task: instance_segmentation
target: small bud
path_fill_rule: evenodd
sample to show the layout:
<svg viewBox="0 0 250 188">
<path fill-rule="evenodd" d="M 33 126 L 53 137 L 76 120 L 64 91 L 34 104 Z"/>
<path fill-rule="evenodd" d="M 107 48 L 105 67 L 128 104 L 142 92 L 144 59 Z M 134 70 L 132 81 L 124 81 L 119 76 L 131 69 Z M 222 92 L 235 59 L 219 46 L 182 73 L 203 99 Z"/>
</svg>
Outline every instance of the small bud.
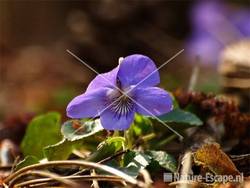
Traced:
<svg viewBox="0 0 250 188">
<path fill-rule="evenodd" d="M 121 56 L 118 60 L 118 64 L 120 65 L 124 58 L 122 57 Z"/>
</svg>

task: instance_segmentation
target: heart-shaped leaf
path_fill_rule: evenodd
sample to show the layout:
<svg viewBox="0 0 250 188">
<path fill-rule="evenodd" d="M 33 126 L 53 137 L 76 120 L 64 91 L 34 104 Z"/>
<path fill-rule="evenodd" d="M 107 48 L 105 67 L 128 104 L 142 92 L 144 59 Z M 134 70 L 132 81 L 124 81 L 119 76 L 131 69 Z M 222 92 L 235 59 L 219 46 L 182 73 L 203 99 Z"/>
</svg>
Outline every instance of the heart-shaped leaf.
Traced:
<svg viewBox="0 0 250 188">
<path fill-rule="evenodd" d="M 137 177 L 139 173 L 140 170 L 145 168 L 149 165 L 151 161 L 151 157 L 141 152 L 129 151 L 128 152 L 124 154 L 123 161 L 123 165 L 122 167 L 115 161 L 114 160 L 107 162 L 108 165 L 118 169 L 129 175 L 133 177 Z"/>
<path fill-rule="evenodd" d="M 53 145 L 48 146 L 44 148 L 44 153 L 46 157 L 49 161 L 54 160 L 64 160 L 68 159 L 69 156 L 75 148 L 77 148 L 82 142 L 81 140 L 73 141 L 68 141 L 67 139 L 63 139 L 63 140 Z"/>
<path fill-rule="evenodd" d="M 177 108 L 175 109 L 174 109 L 168 113 L 158 117 L 161 120 L 167 123 L 174 123 L 187 125 L 192 126 L 201 126 L 203 123 L 196 115 L 190 112 L 182 110 L 178 108 Z"/>
<path fill-rule="evenodd" d="M 44 115 L 41 115 L 36 117 L 30 122 L 28 126 L 24 137 L 22 141 L 21 146 L 22 153 L 26 156 L 30 155 L 31 156 L 38 157 L 36 158 L 41 159 L 44 157 L 43 150 L 44 147 L 54 144 L 58 142 L 62 139 L 62 136 L 60 132 L 60 114 L 55 112 L 51 112 Z"/>
<path fill-rule="evenodd" d="M 122 137 L 109 137 L 104 141 L 99 144 L 96 151 L 92 153 L 88 159 L 90 161 L 98 162 L 99 161 L 114 154 L 122 149 L 124 145 L 125 141 L 126 140 Z"/>
<path fill-rule="evenodd" d="M 172 155 L 169 154 L 164 151 L 151 151 L 153 150 L 145 152 L 148 156 L 149 156 L 155 161 L 162 167 L 166 169 L 171 171 L 172 172 L 176 172 L 177 167 L 177 163 L 175 159 Z"/>
<path fill-rule="evenodd" d="M 65 138 L 71 141 L 79 140 L 90 136 L 95 134 L 96 133 L 101 131 L 104 130 L 101 124 L 99 119 L 95 120 L 72 120 L 65 122 L 62 126 L 61 132 Z"/>
</svg>

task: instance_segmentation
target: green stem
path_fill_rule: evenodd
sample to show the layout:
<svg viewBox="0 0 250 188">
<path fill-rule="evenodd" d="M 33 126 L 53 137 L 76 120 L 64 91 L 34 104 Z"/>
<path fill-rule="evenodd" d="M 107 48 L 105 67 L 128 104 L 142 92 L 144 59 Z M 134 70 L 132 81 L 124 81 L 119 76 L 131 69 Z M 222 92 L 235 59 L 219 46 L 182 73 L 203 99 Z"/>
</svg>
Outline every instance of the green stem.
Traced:
<svg viewBox="0 0 250 188">
<path fill-rule="evenodd" d="M 148 134 L 142 137 L 142 139 L 145 143 L 146 142 L 156 137 L 156 134 L 155 133 L 151 133 L 149 134 Z"/>
<path fill-rule="evenodd" d="M 120 134 L 118 130 L 115 130 L 112 136 L 115 137 L 121 136 L 120 135 Z"/>
<path fill-rule="evenodd" d="M 175 134 L 174 134 L 170 136 L 165 139 L 157 144 L 158 149 L 159 148 L 165 145 L 170 142 L 178 136 Z"/>
<path fill-rule="evenodd" d="M 130 128 L 128 130 L 124 131 L 125 145 L 125 149 L 127 150 L 131 150 L 133 147 L 133 139 L 131 135 Z"/>
</svg>

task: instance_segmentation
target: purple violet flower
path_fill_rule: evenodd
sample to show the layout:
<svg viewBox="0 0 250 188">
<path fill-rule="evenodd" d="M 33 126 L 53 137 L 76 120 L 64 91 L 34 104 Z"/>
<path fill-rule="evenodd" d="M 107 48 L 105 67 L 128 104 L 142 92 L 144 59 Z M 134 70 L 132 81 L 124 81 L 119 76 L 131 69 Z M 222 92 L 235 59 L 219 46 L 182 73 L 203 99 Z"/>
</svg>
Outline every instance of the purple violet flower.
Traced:
<svg viewBox="0 0 250 188">
<path fill-rule="evenodd" d="M 191 10 L 190 14 L 191 22 L 193 30 L 189 38 L 186 43 L 186 50 L 190 58 L 194 60 L 197 55 L 201 57 L 203 63 L 216 64 L 219 62 L 220 53 L 227 45 L 240 40 L 250 37 L 250 9 L 246 8 L 236 9 L 236 7 L 233 9 L 224 2 L 226 1 L 212 0 L 205 0 L 201 1 L 197 1 Z"/>
<path fill-rule="evenodd" d="M 74 98 L 67 106 L 67 116 L 73 118 L 87 118 L 91 117 L 94 118 L 100 116 L 100 120 L 103 127 L 108 130 L 123 130 L 128 129 L 132 122 L 133 122 L 135 113 L 137 113 L 148 116 L 158 116 L 167 113 L 172 110 L 173 105 L 171 96 L 164 90 L 155 86 L 160 83 L 159 73 L 153 61 L 147 56 L 135 54 L 125 57 L 117 67 L 111 71 L 97 76 L 94 79 L 89 85 L 86 90 L 86 92 Z"/>
</svg>

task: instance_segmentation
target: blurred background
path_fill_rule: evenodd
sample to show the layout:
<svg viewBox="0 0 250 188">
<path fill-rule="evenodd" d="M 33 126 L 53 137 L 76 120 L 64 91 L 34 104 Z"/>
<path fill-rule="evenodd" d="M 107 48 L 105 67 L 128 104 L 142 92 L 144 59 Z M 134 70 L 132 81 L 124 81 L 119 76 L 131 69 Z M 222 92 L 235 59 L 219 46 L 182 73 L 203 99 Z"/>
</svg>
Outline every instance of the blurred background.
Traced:
<svg viewBox="0 0 250 188">
<path fill-rule="evenodd" d="M 117 66 L 119 57 L 124 57 L 131 54 L 140 53 L 151 57 L 155 62 L 159 66 L 184 48 L 186 50 L 174 59 L 160 70 L 161 78 L 161 86 L 171 91 L 181 88 L 189 89 L 191 77 L 198 82 L 191 89 L 198 91 L 224 93 L 234 97 L 239 96 L 244 109 L 249 109 L 250 67 L 250 4 L 249 0 L 228 1 L 198 0 L 194 1 L 150 0 L 107 0 L 59 1 L 16 1 L 0 0 L 0 119 L 17 114 L 28 113 L 38 113 L 50 110 L 60 111 L 64 114 L 67 103 L 75 96 L 83 92 L 90 81 L 94 78 L 95 74 L 66 52 L 67 48 L 99 72 L 106 72 Z"/>
</svg>

